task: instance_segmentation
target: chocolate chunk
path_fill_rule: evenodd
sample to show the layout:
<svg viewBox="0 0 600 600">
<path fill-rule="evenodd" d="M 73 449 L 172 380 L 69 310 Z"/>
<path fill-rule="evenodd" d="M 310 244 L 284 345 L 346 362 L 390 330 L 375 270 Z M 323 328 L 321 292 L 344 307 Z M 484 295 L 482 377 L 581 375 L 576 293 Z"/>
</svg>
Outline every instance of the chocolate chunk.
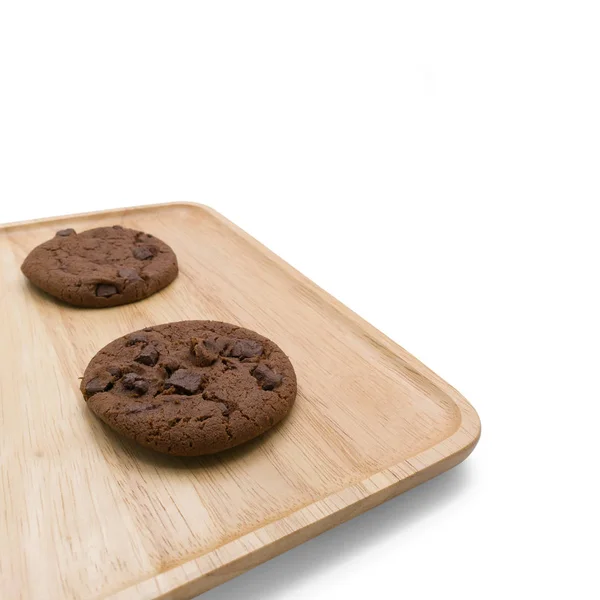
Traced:
<svg viewBox="0 0 600 600">
<path fill-rule="evenodd" d="M 199 373 L 185 369 L 180 369 L 176 371 L 165 381 L 165 385 L 175 387 L 178 392 L 191 395 L 198 392 L 203 382 L 204 377 Z"/>
<path fill-rule="evenodd" d="M 261 386 L 263 390 L 272 390 L 282 382 L 282 376 L 273 371 L 265 365 L 260 364 L 253 370 L 252 374 Z"/>
<path fill-rule="evenodd" d="M 139 355 L 134 359 L 138 362 L 150 366 L 154 366 L 158 360 L 159 354 L 156 348 L 152 345 L 148 343 L 141 351 Z"/>
<path fill-rule="evenodd" d="M 149 388 L 149 382 L 143 379 L 137 379 L 133 385 L 133 387 L 134 391 L 141 395 L 146 393 L 147 392 Z"/>
<path fill-rule="evenodd" d="M 107 366 L 107 371 L 114 377 L 120 377 L 121 373 L 121 369 L 119 367 L 113 366 L 109 366 L 108 368 Z"/>
<path fill-rule="evenodd" d="M 134 373 L 127 373 L 122 379 L 123 386 L 127 389 L 133 389 L 133 387 L 135 383 L 139 377 Z"/>
<path fill-rule="evenodd" d="M 143 329 L 143 331 L 148 332 L 154 331 L 152 327 L 147 327 Z"/>
<path fill-rule="evenodd" d="M 229 355 L 241 359 L 259 356 L 263 353 L 263 346 L 258 342 L 251 340 L 245 340 L 236 340 L 229 351 Z"/>
<path fill-rule="evenodd" d="M 204 339 L 204 344 L 209 351 L 216 354 L 220 354 L 224 352 L 227 347 L 231 342 L 231 339 L 223 336 L 215 336 Z"/>
<path fill-rule="evenodd" d="M 141 260 L 145 260 L 150 259 L 154 257 L 154 253 L 151 247 L 145 246 L 138 246 L 133 248 L 133 255 L 136 259 Z"/>
<path fill-rule="evenodd" d="M 85 387 L 85 391 L 88 396 L 110 389 L 114 380 L 114 376 L 108 373 L 104 373 L 92 379 L 87 383 Z"/>
<path fill-rule="evenodd" d="M 118 276 L 123 278 L 128 281 L 132 282 L 141 280 L 141 278 L 136 270 L 131 268 L 123 267 L 118 270 Z"/>
<path fill-rule="evenodd" d="M 57 231 L 56 236 L 66 237 L 76 233 L 74 229 L 70 228 L 69 228 Z"/>
<path fill-rule="evenodd" d="M 134 373 L 127 373 L 122 379 L 123 387 L 128 390 L 132 390 L 139 395 L 141 395 L 147 392 L 149 388 L 149 382 Z"/>
<path fill-rule="evenodd" d="M 146 343 L 148 342 L 148 338 L 142 333 L 134 333 L 129 336 L 127 341 L 126 344 L 128 346 L 134 345 L 140 343 Z"/>
<path fill-rule="evenodd" d="M 112 228 L 118 230 L 123 230 L 123 226 L 119 225 L 113 225 Z"/>
<path fill-rule="evenodd" d="M 117 287 L 111 284 L 98 284 L 96 288 L 96 296 L 108 298 L 118 293 Z"/>
<path fill-rule="evenodd" d="M 218 358 L 218 354 L 209 350 L 205 344 L 205 340 L 201 340 L 197 342 L 194 338 L 193 342 L 194 344 L 192 349 L 192 353 L 196 358 L 195 362 L 200 366 L 204 367 L 209 366 L 215 362 Z"/>
</svg>

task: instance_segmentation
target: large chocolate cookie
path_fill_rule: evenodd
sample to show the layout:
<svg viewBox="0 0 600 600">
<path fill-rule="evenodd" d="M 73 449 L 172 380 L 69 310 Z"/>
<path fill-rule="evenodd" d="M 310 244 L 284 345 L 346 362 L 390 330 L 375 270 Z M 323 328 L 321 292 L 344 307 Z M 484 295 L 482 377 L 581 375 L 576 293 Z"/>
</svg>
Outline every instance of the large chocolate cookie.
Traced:
<svg viewBox="0 0 600 600">
<path fill-rule="evenodd" d="M 88 230 L 78 234 L 72 229 L 59 230 L 54 238 L 34 248 L 25 259 L 21 268 L 32 283 L 48 293 L 75 306 L 100 308 L 130 303 L 146 298 L 165 287 L 174 280 L 178 272 L 177 260 L 173 250 L 165 243 L 152 235 L 115 225 Z"/>
<path fill-rule="evenodd" d="M 213 321 L 183 321 L 150 327 L 114 340 L 97 353 L 88 365 L 81 383 L 81 389 L 90 409 L 113 429 L 145 446 L 164 453 L 183 456 L 192 456 L 217 452 L 245 442 L 263 433 L 282 419 L 292 407 L 296 394 L 296 377 L 289 359 L 275 343 L 253 331 L 225 323 Z"/>
</svg>

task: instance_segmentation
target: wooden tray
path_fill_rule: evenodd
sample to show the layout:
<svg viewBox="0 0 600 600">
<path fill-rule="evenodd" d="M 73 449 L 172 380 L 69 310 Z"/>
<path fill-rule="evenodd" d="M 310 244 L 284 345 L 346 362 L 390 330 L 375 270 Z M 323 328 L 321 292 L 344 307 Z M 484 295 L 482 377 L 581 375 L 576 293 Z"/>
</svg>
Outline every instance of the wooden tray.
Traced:
<svg viewBox="0 0 600 600">
<path fill-rule="evenodd" d="M 0 227 L 2 346 L 2 375 L 0 379 L 0 598 L 41 598 L 188 599 L 456 465 L 470 454 L 480 435 L 479 417 L 465 399 L 424 365 L 220 215 L 202 205 L 170 204 L 66 217 Z M 193 459 L 170 458 L 147 451 L 117 437 L 88 411 L 79 391 L 79 378 L 95 352 L 115 337 L 145 326 L 184 319 L 220 319 L 256 330 L 273 339 L 290 356 L 298 376 L 299 391 L 296 405 L 286 421 L 258 440 L 218 456 Z M 84 229 L 116 223 L 154 233 L 171 245 L 179 257 L 181 273 L 165 291 L 136 304 L 108 309 L 75 309 L 54 300 L 31 286 L 20 273 L 20 265 L 29 250 L 62 228 Z"/>
</svg>

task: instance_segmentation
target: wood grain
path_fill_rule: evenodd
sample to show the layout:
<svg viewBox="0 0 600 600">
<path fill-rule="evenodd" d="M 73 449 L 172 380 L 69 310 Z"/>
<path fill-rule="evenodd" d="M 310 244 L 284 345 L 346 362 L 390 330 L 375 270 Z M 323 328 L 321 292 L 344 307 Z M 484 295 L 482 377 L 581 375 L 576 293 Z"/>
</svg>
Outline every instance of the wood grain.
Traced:
<svg viewBox="0 0 600 600">
<path fill-rule="evenodd" d="M 416 359 L 217 213 L 201 205 L 170 204 L 75 216 L 0 227 L 0 255 L 3 370 L 0 380 L 0 551 L 0 598 L 41 598 L 188 599 L 452 467 L 467 456 L 478 441 L 481 427 L 476 412 L 459 393 Z M 149 452 L 117 437 L 88 411 L 78 389 L 80 375 L 97 350 L 113 339 L 143 326 L 184 319 L 213 319 L 231 322 L 259 331 L 279 344 L 294 362 L 300 391 L 293 412 L 282 424 L 258 440 L 218 456 L 189 459 L 170 458 Z M 170 287 L 146 300 L 127 306 L 99 310 L 71 308 L 34 289 L 20 273 L 19 266 L 30 249 L 66 226 L 79 230 L 116 223 L 153 233 L 170 244 L 178 255 L 181 273 Z"/>
</svg>

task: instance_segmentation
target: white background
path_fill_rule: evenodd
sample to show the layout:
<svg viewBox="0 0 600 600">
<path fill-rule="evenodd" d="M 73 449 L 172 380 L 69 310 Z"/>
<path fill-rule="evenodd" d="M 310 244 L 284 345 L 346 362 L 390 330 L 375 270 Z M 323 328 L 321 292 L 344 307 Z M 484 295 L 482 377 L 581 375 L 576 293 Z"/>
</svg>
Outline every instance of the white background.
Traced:
<svg viewBox="0 0 600 600">
<path fill-rule="evenodd" d="M 483 425 L 482 440 L 472 456 L 460 467 L 206 594 L 208 600 L 315 600 L 379 598 L 597 598 L 600 521 L 598 423 L 600 416 L 599 222 L 600 178 L 600 9 L 597 2 L 554 1 L 282 2 L 80 2 L 0 3 L 0 222 L 116 207 L 179 200 L 203 202 L 216 208 L 420 358 L 462 392 L 478 409 Z"/>
</svg>

